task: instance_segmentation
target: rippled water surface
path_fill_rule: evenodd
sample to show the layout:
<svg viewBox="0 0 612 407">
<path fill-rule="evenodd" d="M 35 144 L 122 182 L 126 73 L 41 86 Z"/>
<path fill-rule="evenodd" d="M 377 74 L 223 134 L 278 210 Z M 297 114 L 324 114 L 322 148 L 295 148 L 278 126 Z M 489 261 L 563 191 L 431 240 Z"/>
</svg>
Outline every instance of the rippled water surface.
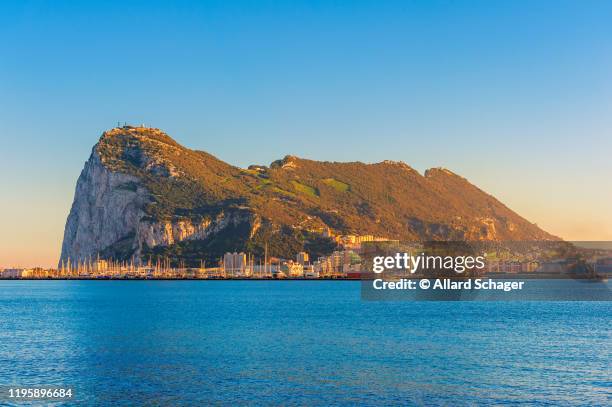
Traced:
<svg viewBox="0 0 612 407">
<path fill-rule="evenodd" d="M 166 405 L 229 404 L 342 404 L 463 405 L 485 404 L 612 405 L 612 302 L 362 302 L 359 282 L 299 281 L 0 281 L 0 385 L 59 385 L 74 388 L 76 400 L 87 405 L 130 404 Z"/>
</svg>

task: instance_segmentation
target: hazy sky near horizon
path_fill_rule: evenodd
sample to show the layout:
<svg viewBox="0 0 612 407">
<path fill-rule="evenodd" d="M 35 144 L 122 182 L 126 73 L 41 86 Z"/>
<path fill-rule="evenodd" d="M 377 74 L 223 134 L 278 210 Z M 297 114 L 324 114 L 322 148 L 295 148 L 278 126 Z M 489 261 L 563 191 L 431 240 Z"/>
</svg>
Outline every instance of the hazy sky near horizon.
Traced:
<svg viewBox="0 0 612 407">
<path fill-rule="evenodd" d="M 320 160 L 377 162 L 385 159 L 402 160 L 420 171 L 440 165 L 457 172 L 549 232 L 571 240 L 612 240 L 612 1 L 312 1 L 122 2 L 4 1 L 0 3 L 0 191 L 0 225 L 0 266 L 57 264 L 65 220 L 70 209 L 77 177 L 100 133 L 122 121 L 161 128 L 187 147 L 205 150 L 234 165 L 265 164 L 289 154 Z"/>
</svg>

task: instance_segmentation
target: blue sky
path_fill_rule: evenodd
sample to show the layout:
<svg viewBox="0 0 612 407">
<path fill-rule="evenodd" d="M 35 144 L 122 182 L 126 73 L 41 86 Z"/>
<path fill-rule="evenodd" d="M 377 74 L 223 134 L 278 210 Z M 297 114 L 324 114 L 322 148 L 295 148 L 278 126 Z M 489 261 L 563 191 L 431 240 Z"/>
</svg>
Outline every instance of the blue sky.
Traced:
<svg viewBox="0 0 612 407">
<path fill-rule="evenodd" d="M 381 1 L 117 2 L 5 1 L 0 3 L 0 189 L 0 221 L 5 228 L 0 240 L 0 265 L 55 264 L 78 173 L 101 132 L 121 121 L 160 127 L 186 146 L 207 151 L 235 165 L 266 164 L 287 154 L 322 160 L 375 162 L 386 159 L 403 160 L 420 171 L 440 165 L 459 173 L 546 230 L 568 239 L 595 240 L 612 239 L 612 215 L 609 210 L 612 193 L 612 3 L 591 1 Z"/>
</svg>

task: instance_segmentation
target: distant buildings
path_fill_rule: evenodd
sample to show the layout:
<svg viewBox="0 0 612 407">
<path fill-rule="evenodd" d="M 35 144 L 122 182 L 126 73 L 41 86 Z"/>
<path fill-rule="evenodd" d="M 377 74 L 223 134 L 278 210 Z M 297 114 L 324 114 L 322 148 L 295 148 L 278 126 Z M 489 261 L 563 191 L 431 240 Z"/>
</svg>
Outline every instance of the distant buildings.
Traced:
<svg viewBox="0 0 612 407">
<path fill-rule="evenodd" d="M 335 251 L 329 256 L 319 257 L 318 260 L 313 263 L 313 272 L 317 273 L 322 277 L 333 277 L 338 278 L 345 277 L 350 273 L 361 273 L 361 258 L 357 253 L 351 250 L 343 250 L 341 251 Z"/>
<path fill-rule="evenodd" d="M 364 243 L 375 242 L 399 242 L 398 240 L 394 240 L 386 237 L 370 235 L 354 235 L 340 235 L 334 236 L 332 235 L 335 242 L 346 249 L 357 251 L 361 251 L 362 247 Z"/>
<path fill-rule="evenodd" d="M 314 262 L 309 253 L 305 251 L 298 252 L 293 259 L 269 256 L 266 245 L 265 254 L 257 258 L 250 253 L 238 252 L 227 252 L 219 260 L 218 267 L 205 267 L 205 263 L 201 259 L 199 267 L 186 267 L 185 262 L 180 259 L 164 257 L 150 258 L 146 264 L 137 258 L 119 261 L 101 258 L 84 260 L 78 262 L 67 259 L 61 262 L 59 269 L 25 268 L 8 268 L 0 271 L 0 279 L 45 279 L 49 278 L 70 279 L 215 279 L 256 278 L 260 279 L 281 278 L 297 279 L 342 278 L 357 279 L 368 273 L 371 257 L 383 250 L 403 252 L 414 250 L 418 253 L 422 248 L 419 244 L 395 245 L 397 241 L 371 235 L 339 235 L 332 238 L 338 243 L 337 249 L 328 255 L 318 257 Z M 539 252 L 524 254 L 508 252 L 503 250 L 489 250 L 486 254 L 485 269 L 480 269 L 477 273 L 511 274 L 536 273 L 533 275 L 566 274 L 576 267 L 576 261 L 566 258 L 556 258 L 546 253 Z M 585 272 L 605 276 L 612 274 L 612 258 L 609 252 L 597 252 L 586 259 Z M 392 244 L 373 244 L 361 245 L 368 242 L 388 242 Z M 327 229 L 326 233 L 333 237 L 332 231 Z"/>
<path fill-rule="evenodd" d="M 18 269 L 12 268 L 14 269 L 6 269 L 2 271 L 2 278 L 12 279 L 16 279 L 23 278 L 24 270 L 25 269 Z"/>
<path fill-rule="evenodd" d="M 309 254 L 305 252 L 299 252 L 296 257 L 296 259 L 297 263 L 302 265 L 303 266 L 308 264 L 309 262 Z"/>
<path fill-rule="evenodd" d="M 53 270 L 49 270 L 38 267 L 34 268 L 13 268 L 5 269 L 0 272 L 0 278 L 11 279 L 44 279 L 53 277 Z"/>
<path fill-rule="evenodd" d="M 250 274 L 250 269 L 247 262 L 247 255 L 241 251 L 240 253 L 234 252 L 235 253 L 226 252 L 223 258 L 223 269 L 225 272 L 226 277 L 244 277 Z"/>
<path fill-rule="evenodd" d="M 323 230 L 322 235 L 324 237 L 332 238 L 334 236 L 332 231 L 329 227 L 325 227 Z"/>
<path fill-rule="evenodd" d="M 538 271 L 541 267 L 539 263 L 535 261 L 507 261 L 491 260 L 487 260 L 485 272 L 490 273 L 507 273 L 512 274 Z"/>
<path fill-rule="evenodd" d="M 283 262 L 280 267 L 280 270 L 284 273 L 286 277 L 291 277 L 295 278 L 299 277 L 303 277 L 304 265 L 293 261 L 289 261 L 287 262 Z"/>
</svg>

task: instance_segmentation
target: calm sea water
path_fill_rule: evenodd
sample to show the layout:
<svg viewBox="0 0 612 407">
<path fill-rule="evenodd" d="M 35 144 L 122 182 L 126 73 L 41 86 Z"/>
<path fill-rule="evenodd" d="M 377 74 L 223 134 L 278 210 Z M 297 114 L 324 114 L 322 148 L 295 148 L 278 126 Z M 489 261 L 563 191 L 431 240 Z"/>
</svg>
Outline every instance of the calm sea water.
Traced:
<svg viewBox="0 0 612 407">
<path fill-rule="evenodd" d="M 0 385 L 55 385 L 73 387 L 77 401 L 87 405 L 138 404 L 156 405 L 239 404 L 327 405 L 331 404 L 474 405 L 479 404 L 610 405 L 612 401 L 612 302 L 361 302 L 359 282 L 199 281 L 0 281 Z"/>
</svg>

